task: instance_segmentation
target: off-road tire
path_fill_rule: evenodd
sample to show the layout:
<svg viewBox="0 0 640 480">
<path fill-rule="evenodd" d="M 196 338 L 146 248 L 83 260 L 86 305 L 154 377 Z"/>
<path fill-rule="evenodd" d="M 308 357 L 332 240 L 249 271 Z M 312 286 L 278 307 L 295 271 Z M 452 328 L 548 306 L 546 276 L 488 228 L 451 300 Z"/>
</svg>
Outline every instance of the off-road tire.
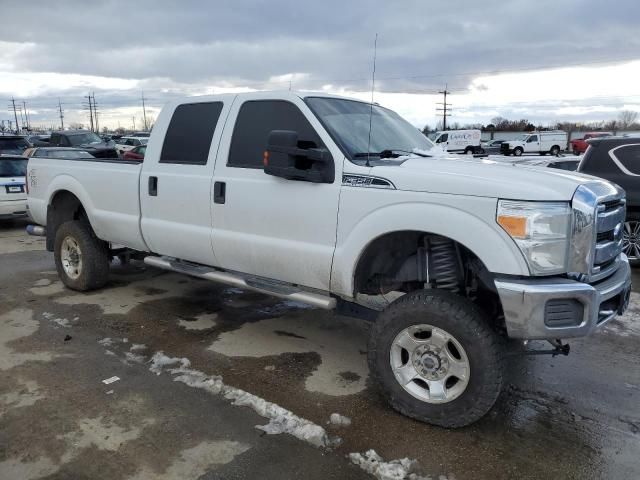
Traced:
<svg viewBox="0 0 640 480">
<path fill-rule="evenodd" d="M 90 225 L 85 221 L 67 221 L 59 226 L 56 232 L 54 246 L 54 258 L 57 272 L 61 280 L 68 288 L 79 291 L 87 291 L 97 289 L 105 285 L 109 275 L 109 253 L 107 243 L 96 237 Z M 68 237 L 74 239 L 79 246 L 82 253 L 82 265 L 78 278 L 71 278 L 65 270 L 62 262 L 61 253 L 63 241 Z"/>
<path fill-rule="evenodd" d="M 371 329 L 368 348 L 368 362 L 372 378 L 390 405 L 403 415 L 431 424 L 449 428 L 459 428 L 475 422 L 481 418 L 492 408 L 502 390 L 505 349 L 505 342 L 490 326 L 483 312 L 469 300 L 449 292 L 434 290 L 419 290 L 400 297 L 381 313 Z M 469 382 L 461 395 L 448 403 L 429 403 L 415 398 L 398 383 L 392 371 L 390 360 L 390 349 L 397 334 L 407 327 L 422 323 L 445 330 L 461 343 L 469 359 L 470 369 Z"/>
</svg>

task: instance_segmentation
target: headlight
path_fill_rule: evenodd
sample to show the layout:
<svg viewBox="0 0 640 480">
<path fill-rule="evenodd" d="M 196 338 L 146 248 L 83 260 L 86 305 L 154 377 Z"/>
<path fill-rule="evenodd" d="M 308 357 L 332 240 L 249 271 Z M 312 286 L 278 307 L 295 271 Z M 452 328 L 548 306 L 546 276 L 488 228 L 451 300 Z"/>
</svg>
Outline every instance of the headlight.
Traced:
<svg viewBox="0 0 640 480">
<path fill-rule="evenodd" d="M 549 275 L 567 272 L 567 265 L 571 219 L 571 210 L 568 202 L 529 202 L 500 200 L 498 204 L 497 221 L 502 227 L 514 240 L 522 252 L 533 275 Z"/>
</svg>

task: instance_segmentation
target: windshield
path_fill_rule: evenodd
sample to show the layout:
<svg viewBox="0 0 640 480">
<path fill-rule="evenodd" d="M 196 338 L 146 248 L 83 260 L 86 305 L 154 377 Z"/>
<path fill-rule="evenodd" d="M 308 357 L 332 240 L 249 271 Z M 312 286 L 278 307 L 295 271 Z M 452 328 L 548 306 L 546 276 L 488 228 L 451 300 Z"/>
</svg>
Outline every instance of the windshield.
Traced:
<svg viewBox="0 0 640 480">
<path fill-rule="evenodd" d="M 74 146 L 85 144 L 97 144 L 102 143 L 102 139 L 96 134 L 92 132 L 88 132 L 86 133 L 69 135 L 70 144 Z"/>
<path fill-rule="evenodd" d="M 410 153 L 416 150 L 423 152 L 432 148 L 434 144 L 416 128 L 394 112 L 382 107 L 357 101 L 332 98 L 312 97 L 306 98 L 306 102 L 314 113 L 347 155 L 351 159 L 365 156 L 368 151 L 374 156 L 386 151 L 394 151 Z M 371 124 L 371 134 L 369 137 L 369 128 Z"/>
<path fill-rule="evenodd" d="M 26 159 L 0 159 L 0 177 L 22 177 L 26 176 L 27 162 L 29 161 Z"/>
<path fill-rule="evenodd" d="M 146 145 L 148 142 L 148 138 L 139 138 L 139 140 L 141 144 L 142 145 Z"/>
<path fill-rule="evenodd" d="M 21 154 L 25 149 L 29 147 L 28 142 L 23 138 L 4 138 L 0 137 L 0 153 L 11 154 Z"/>
<path fill-rule="evenodd" d="M 522 141 L 526 141 L 528 139 L 529 135 L 530 134 L 524 134 L 517 137 L 516 136 L 516 140 Z"/>
</svg>

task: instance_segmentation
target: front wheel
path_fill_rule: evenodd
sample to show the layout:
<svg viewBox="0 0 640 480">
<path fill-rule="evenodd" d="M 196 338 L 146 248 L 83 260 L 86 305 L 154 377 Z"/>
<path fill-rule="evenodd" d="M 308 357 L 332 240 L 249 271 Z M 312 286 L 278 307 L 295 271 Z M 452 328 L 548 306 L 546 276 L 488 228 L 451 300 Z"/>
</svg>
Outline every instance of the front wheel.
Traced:
<svg viewBox="0 0 640 480">
<path fill-rule="evenodd" d="M 69 288 L 80 291 L 86 291 L 100 288 L 107 282 L 109 273 L 109 255 L 107 244 L 96 237 L 88 223 L 81 221 L 68 221 L 59 226 L 56 232 L 54 247 L 54 258 L 57 272 L 63 283 Z"/>
<path fill-rule="evenodd" d="M 523 153 L 523 149 L 520 147 L 516 147 L 513 152 L 515 156 L 521 156 Z"/>
<path fill-rule="evenodd" d="M 463 427 L 477 421 L 487 413 L 494 404 L 502 388 L 504 347 L 500 337 L 491 328 L 482 312 L 469 300 L 450 293 L 436 290 L 422 290 L 407 294 L 394 302 L 382 313 L 372 328 L 369 341 L 368 361 L 371 373 L 391 406 L 402 414 L 430 424 L 451 428 Z"/>
</svg>

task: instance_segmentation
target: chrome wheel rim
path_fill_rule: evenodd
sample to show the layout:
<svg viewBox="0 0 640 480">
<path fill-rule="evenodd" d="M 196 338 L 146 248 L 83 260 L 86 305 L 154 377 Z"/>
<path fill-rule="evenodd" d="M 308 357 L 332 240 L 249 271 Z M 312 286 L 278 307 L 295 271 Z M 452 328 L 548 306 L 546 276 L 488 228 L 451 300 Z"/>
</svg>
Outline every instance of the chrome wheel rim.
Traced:
<svg viewBox="0 0 640 480">
<path fill-rule="evenodd" d="M 64 238 L 61 248 L 61 258 L 62 266 L 67 276 L 72 279 L 76 279 L 80 276 L 82 267 L 82 253 L 78 242 L 72 237 L 69 236 Z"/>
<path fill-rule="evenodd" d="M 640 260 L 640 222 L 635 220 L 625 222 L 625 226 L 623 234 L 623 251 L 630 260 Z"/>
<path fill-rule="evenodd" d="M 515 149 L 514 151 L 514 155 L 517 156 L 521 156 L 522 154 L 522 150 L 518 149 Z"/>
<path fill-rule="evenodd" d="M 390 363 L 393 374 L 402 388 L 414 397 L 422 401 L 435 404 L 451 402 L 460 396 L 465 390 L 468 384 L 470 376 L 470 365 L 467 354 L 459 341 L 445 330 L 426 324 L 420 324 L 403 329 L 395 338 L 392 343 L 390 353 Z"/>
</svg>

